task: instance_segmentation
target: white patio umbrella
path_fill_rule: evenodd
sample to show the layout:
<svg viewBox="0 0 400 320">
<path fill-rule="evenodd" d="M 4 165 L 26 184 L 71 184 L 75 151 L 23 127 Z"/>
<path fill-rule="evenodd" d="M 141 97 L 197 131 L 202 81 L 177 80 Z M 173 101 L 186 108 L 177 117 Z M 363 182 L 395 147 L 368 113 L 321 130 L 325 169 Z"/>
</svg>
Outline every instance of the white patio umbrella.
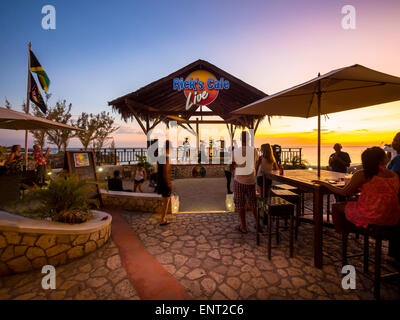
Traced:
<svg viewBox="0 0 400 320">
<path fill-rule="evenodd" d="M 243 107 L 233 112 L 235 114 L 256 114 L 274 116 L 288 116 L 309 118 L 310 117 L 318 116 L 318 178 L 320 175 L 320 165 L 321 161 L 320 157 L 321 141 L 321 115 L 381 104 L 400 100 L 400 78 L 373 70 L 357 64 L 347 67 L 334 70 L 304 83 L 274 94 Z"/>
</svg>

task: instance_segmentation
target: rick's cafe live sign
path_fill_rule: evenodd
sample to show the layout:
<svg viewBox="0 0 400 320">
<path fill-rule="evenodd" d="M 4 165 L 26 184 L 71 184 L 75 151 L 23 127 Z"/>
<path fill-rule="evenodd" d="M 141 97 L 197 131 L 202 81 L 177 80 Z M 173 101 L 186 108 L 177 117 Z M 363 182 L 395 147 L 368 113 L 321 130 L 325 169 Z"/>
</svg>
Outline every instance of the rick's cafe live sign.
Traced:
<svg viewBox="0 0 400 320">
<path fill-rule="evenodd" d="M 204 106 L 208 105 L 214 101 L 217 97 L 220 90 L 229 89 L 230 85 L 229 81 L 221 77 L 218 81 L 215 76 L 209 72 L 204 70 L 200 70 L 190 73 L 185 80 L 182 78 L 173 78 L 173 90 L 184 91 L 186 98 L 186 110 L 189 110 L 193 105 Z"/>
</svg>

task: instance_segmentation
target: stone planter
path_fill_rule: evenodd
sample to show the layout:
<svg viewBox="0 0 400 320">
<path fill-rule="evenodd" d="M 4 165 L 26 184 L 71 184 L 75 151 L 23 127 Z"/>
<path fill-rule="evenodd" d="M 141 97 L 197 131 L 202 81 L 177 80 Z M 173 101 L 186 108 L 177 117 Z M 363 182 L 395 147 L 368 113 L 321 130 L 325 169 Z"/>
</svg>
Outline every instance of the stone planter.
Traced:
<svg viewBox="0 0 400 320">
<path fill-rule="evenodd" d="M 15 215 L 0 211 L 0 276 L 29 271 L 35 269 L 39 269 L 45 265 L 51 265 L 56 266 L 61 265 L 88 254 L 101 247 L 109 238 L 111 234 L 111 216 L 104 212 L 94 210 L 92 219 L 84 223 L 74 225 L 62 223 L 39 220 L 35 220 Z"/>
<path fill-rule="evenodd" d="M 101 190 L 103 204 L 107 207 L 117 208 L 133 212 L 159 213 L 161 209 L 162 205 L 162 199 L 161 195 L 154 193 L 135 193 L 131 192 L 109 191 Z M 168 208 L 168 213 L 172 213 L 171 201 Z"/>
</svg>

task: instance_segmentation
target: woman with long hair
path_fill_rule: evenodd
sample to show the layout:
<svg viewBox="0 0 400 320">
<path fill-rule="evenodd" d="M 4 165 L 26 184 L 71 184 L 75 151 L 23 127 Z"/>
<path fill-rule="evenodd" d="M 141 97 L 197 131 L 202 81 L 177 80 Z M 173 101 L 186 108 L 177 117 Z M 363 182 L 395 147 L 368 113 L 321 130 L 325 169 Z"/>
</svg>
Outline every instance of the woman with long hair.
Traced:
<svg viewBox="0 0 400 320">
<path fill-rule="evenodd" d="M 162 196 L 162 205 L 160 215 L 161 215 L 160 226 L 165 226 L 169 223 L 166 218 L 167 213 L 172 191 L 173 186 L 171 178 L 171 168 L 169 155 L 170 153 L 170 149 L 171 145 L 169 140 L 167 140 L 165 146 L 165 161 L 162 161 L 163 163 L 158 162 L 158 168 L 157 172 L 158 176 L 157 183 L 157 193 Z"/>
<path fill-rule="evenodd" d="M 264 144 L 261 146 L 261 150 L 262 154 L 257 161 L 256 165 L 257 179 L 257 188 L 258 194 L 261 194 L 263 185 L 263 178 L 264 174 L 269 173 L 273 170 L 277 170 L 278 168 L 273 152 L 272 148 L 270 144 Z M 265 188 L 268 189 L 271 187 L 272 183 L 273 182 L 269 179 L 265 179 L 266 183 Z"/>
<path fill-rule="evenodd" d="M 385 168 L 388 162 L 387 156 L 383 149 L 377 147 L 373 147 L 365 150 L 362 154 L 362 162 L 363 168 L 354 173 L 349 183 L 343 188 L 337 187 L 322 181 L 314 181 L 317 183 L 329 189 L 338 195 L 345 196 L 354 195 L 359 189 L 362 193 L 356 201 L 343 202 L 334 204 L 332 212 L 335 227 L 337 231 L 342 232 L 345 218 L 349 221 L 357 226 L 361 226 L 365 228 L 370 224 L 379 225 L 396 225 L 400 220 L 400 207 L 397 195 L 399 191 L 400 184 L 398 175 L 392 171 Z"/>
</svg>

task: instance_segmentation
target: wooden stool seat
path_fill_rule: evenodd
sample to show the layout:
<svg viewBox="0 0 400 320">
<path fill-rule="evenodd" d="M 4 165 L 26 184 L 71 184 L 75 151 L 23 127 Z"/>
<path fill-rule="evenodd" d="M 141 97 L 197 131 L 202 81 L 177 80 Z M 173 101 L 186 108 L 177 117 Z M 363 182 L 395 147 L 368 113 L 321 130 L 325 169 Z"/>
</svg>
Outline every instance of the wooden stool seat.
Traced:
<svg viewBox="0 0 400 320">
<path fill-rule="evenodd" d="M 285 189 L 272 189 L 271 191 L 271 195 L 280 197 L 295 205 L 296 205 L 296 215 L 295 220 L 296 218 L 295 231 L 295 240 L 299 239 L 298 238 L 298 228 L 300 224 L 301 208 L 301 199 L 302 199 L 301 195 L 289 190 Z M 287 219 L 286 218 L 285 223 L 287 223 Z"/>
<path fill-rule="evenodd" d="M 275 234 L 277 243 L 279 243 L 280 238 L 279 229 L 279 218 L 290 218 L 290 225 L 289 229 L 290 237 L 290 257 L 293 257 L 294 245 L 294 205 L 288 201 L 284 199 L 279 197 L 275 197 L 271 196 L 266 198 L 259 198 L 257 202 L 257 230 L 256 235 L 257 245 L 261 244 L 260 243 L 260 235 L 266 235 L 267 237 L 268 259 L 271 259 L 272 237 L 272 217 L 275 217 L 276 221 L 276 230 Z M 267 226 L 267 233 L 260 232 L 260 218 L 261 214 L 263 217 L 263 224 Z"/>
<path fill-rule="evenodd" d="M 385 275 L 381 275 L 381 269 L 382 241 L 384 240 L 399 239 L 400 235 L 400 225 L 392 226 L 386 226 L 370 225 L 366 228 L 356 226 L 347 220 L 346 220 L 344 228 L 342 232 L 342 264 L 347 266 L 347 259 L 352 257 L 363 256 L 363 268 L 365 273 L 368 273 L 369 253 L 369 237 L 375 239 L 375 250 L 374 273 L 374 296 L 376 300 L 380 299 L 380 285 L 381 279 L 390 277 L 400 275 L 400 272 L 392 273 Z M 348 256 L 347 251 L 348 233 L 362 234 L 364 237 L 364 249 L 363 254 Z"/>
</svg>

